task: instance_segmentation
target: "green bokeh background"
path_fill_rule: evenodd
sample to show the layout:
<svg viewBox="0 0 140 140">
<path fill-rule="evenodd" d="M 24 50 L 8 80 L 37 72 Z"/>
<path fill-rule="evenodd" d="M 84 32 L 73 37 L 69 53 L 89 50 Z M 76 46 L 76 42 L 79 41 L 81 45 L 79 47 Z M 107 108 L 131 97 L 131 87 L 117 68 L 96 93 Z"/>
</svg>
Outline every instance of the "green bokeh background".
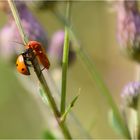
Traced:
<svg viewBox="0 0 140 140">
<path fill-rule="evenodd" d="M 98 69 L 110 90 L 118 106 L 121 106 L 120 95 L 121 90 L 126 83 L 135 79 L 135 70 L 136 64 L 121 55 L 117 42 L 116 37 L 116 14 L 109 11 L 109 6 L 106 2 L 100 1 L 94 2 L 74 2 L 72 9 L 72 23 L 76 31 L 78 37 L 84 49 L 88 52 L 89 56 L 93 61 Z M 12 66 L 7 64 L 2 60 L 0 60 L 0 138 L 41 138 L 43 132 L 47 126 L 41 112 L 40 108 L 30 93 L 28 93 L 18 81 L 17 77 L 15 75 L 15 68 Z M 67 86 L 68 94 L 68 102 L 74 97 L 80 89 L 81 94 L 73 110 L 80 122 L 82 123 L 86 130 L 90 130 L 90 134 L 95 138 L 121 138 L 121 136 L 117 135 L 112 129 L 108 123 L 108 114 L 109 108 L 103 96 L 99 92 L 96 86 L 96 84 L 92 79 L 87 69 L 83 64 L 79 58 L 77 57 L 76 61 L 69 67 L 68 74 L 68 88 Z M 62 24 L 58 20 L 51 12 L 47 11 L 38 12 L 31 8 L 34 14 L 40 22 L 47 32 L 49 37 L 56 31 L 63 28 Z M 57 2 L 57 7 L 62 14 L 64 14 L 65 7 L 65 3 Z M 6 18 L 4 13 L 0 12 L 0 17 L 4 17 L 0 21 L 0 29 L 5 24 Z"/>
</svg>

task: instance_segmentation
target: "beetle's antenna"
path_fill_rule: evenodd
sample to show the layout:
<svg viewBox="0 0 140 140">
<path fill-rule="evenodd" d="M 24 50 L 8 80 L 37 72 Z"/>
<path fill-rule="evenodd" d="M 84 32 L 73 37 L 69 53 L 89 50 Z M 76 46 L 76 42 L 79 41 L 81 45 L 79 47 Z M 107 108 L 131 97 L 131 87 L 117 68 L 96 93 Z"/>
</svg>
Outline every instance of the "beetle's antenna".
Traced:
<svg viewBox="0 0 140 140">
<path fill-rule="evenodd" d="M 25 46 L 27 45 L 16 41 L 9 41 L 12 43 L 21 44 L 19 45 Z"/>
</svg>

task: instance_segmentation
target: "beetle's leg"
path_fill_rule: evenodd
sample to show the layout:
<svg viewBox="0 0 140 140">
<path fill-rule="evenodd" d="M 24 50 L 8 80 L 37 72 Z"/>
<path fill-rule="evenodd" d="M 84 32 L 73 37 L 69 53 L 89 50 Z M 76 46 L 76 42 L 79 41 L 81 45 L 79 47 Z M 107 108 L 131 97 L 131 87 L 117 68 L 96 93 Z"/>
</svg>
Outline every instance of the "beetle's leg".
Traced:
<svg viewBox="0 0 140 140">
<path fill-rule="evenodd" d="M 41 73 L 45 68 L 45 67 L 41 69 Z"/>
<path fill-rule="evenodd" d="M 45 68 L 45 67 L 41 69 L 40 72 L 39 76 L 40 76 L 42 72 Z"/>
</svg>

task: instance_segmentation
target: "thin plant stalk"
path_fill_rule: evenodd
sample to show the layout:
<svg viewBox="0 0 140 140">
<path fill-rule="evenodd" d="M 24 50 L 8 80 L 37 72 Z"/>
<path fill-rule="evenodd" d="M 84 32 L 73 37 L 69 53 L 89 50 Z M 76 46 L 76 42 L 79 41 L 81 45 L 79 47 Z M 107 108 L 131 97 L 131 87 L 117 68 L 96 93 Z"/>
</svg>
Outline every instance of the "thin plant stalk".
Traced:
<svg viewBox="0 0 140 140">
<path fill-rule="evenodd" d="M 28 40 L 29 41 L 26 35 L 25 34 L 20 21 L 19 14 L 15 14 L 18 13 L 15 3 L 11 0 L 8 0 L 8 2 L 10 6 L 12 12 L 16 23 L 18 26 L 17 26 L 21 36 L 24 43 L 25 44 L 27 44 Z"/>
<path fill-rule="evenodd" d="M 66 94 L 67 78 L 67 72 L 68 62 L 69 46 L 69 35 L 67 26 L 65 24 L 65 31 L 64 44 L 63 51 L 62 66 L 62 77 L 61 92 L 61 106 L 60 104 L 61 111 L 61 115 L 65 112 L 66 104 Z M 71 3 L 67 2 L 66 15 L 67 18 L 69 18 L 69 12 L 70 4 Z"/>
<path fill-rule="evenodd" d="M 69 45 L 69 38 L 68 34 L 67 27 L 65 27 L 65 37 L 63 54 L 62 69 L 62 78 L 61 93 L 61 113 L 62 115 L 65 111 L 66 103 L 66 91 L 67 77 L 67 73 L 68 59 Z"/>
<path fill-rule="evenodd" d="M 41 71 L 40 67 L 36 58 L 31 61 L 31 62 L 34 68 L 36 74 L 41 85 L 41 86 L 43 89 L 48 99 L 50 106 L 51 107 L 57 121 L 65 138 L 68 139 L 72 139 L 71 135 L 66 125 L 66 124 L 61 122 L 60 119 L 61 116 L 59 111 L 57 107 L 54 99 L 47 84 L 43 75 Z M 22 39 L 25 43 L 27 43 L 25 42 L 30 40 L 25 37 L 24 31 L 22 27 L 19 15 L 13 0 L 8 0 L 9 5 L 11 9 L 13 15 L 15 19 L 15 21 L 17 25 L 20 32 L 19 32 L 21 35 Z M 32 51 L 29 53 L 30 57 L 34 58 L 34 54 L 35 55 Z"/>
<path fill-rule="evenodd" d="M 41 69 L 39 68 L 41 67 L 36 67 L 36 65 L 38 62 L 34 60 L 33 59 L 32 63 L 37 76 L 42 88 L 44 91 L 44 92 L 48 99 L 48 101 L 50 105 L 50 106 L 52 109 L 56 119 L 61 129 L 63 134 L 64 134 L 65 138 L 70 139 L 71 139 L 71 136 L 69 131 L 66 125 L 64 124 L 66 123 L 61 122 L 60 118 L 61 116 L 59 111 L 57 107 L 54 99 L 48 86 L 42 73 L 40 74 Z M 34 54 L 32 51 L 32 56 L 34 56 Z"/>
</svg>

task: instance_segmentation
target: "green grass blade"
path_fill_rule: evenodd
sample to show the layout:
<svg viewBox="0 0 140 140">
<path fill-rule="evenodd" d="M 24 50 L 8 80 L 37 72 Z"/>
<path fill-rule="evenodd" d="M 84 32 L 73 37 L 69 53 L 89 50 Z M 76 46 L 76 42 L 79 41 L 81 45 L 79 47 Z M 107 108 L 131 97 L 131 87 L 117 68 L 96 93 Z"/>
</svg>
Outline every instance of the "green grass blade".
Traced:
<svg viewBox="0 0 140 140">
<path fill-rule="evenodd" d="M 93 62 L 91 62 L 91 60 L 88 55 L 87 55 L 83 49 L 80 49 L 77 51 L 78 55 L 82 61 L 83 61 L 86 66 L 88 71 L 90 71 L 92 77 L 95 81 L 98 88 L 101 94 L 104 95 L 105 98 L 110 107 L 111 107 L 114 114 L 117 120 L 117 121 L 122 129 L 123 131 L 123 133 L 126 138 L 130 138 L 130 135 L 128 129 L 125 124 L 122 118 L 119 110 L 109 90 L 103 80 L 100 75 L 96 69 L 96 68 Z"/>
</svg>

